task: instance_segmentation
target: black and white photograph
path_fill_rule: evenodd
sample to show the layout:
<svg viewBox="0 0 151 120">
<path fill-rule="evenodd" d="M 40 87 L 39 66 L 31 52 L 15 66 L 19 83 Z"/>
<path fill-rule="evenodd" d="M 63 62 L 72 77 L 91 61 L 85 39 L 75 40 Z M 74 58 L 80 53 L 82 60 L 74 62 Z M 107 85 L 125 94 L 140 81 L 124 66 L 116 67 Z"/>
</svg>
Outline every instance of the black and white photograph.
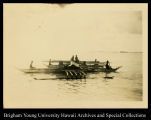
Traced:
<svg viewBox="0 0 151 120">
<path fill-rule="evenodd" d="M 4 39 L 3 41 L 4 49 L 4 65 L 3 94 L 4 108 L 147 108 L 148 106 L 148 63 L 147 59 L 148 33 L 148 8 L 147 4 L 141 3 L 140 4 L 134 3 L 125 4 L 119 3 L 112 4 L 90 3 L 63 3 L 65 4 L 50 3 L 46 4 L 42 3 L 13 3 L 4 3 L 3 21 Z"/>
</svg>

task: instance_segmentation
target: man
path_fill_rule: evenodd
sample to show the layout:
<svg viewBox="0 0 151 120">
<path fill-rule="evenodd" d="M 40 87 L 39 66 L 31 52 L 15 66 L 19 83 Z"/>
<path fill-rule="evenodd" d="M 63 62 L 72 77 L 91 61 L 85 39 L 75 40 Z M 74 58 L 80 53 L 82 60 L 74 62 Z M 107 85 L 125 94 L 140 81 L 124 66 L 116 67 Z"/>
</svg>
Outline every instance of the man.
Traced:
<svg viewBox="0 0 151 120">
<path fill-rule="evenodd" d="M 78 63 L 79 63 L 79 60 L 76 54 L 75 58 L 75 62 Z"/>
<path fill-rule="evenodd" d="M 71 59 L 71 61 L 74 61 L 74 54 Z"/>
<path fill-rule="evenodd" d="M 106 65 L 106 69 L 110 69 L 111 67 L 110 66 L 110 62 L 107 60 L 105 67 Z"/>
<path fill-rule="evenodd" d="M 49 61 L 49 66 L 51 66 L 51 58 Z"/>
<path fill-rule="evenodd" d="M 97 59 L 95 59 L 95 63 L 93 64 L 98 65 L 98 63 Z"/>
<path fill-rule="evenodd" d="M 32 66 L 33 62 L 34 61 L 31 61 L 30 68 L 31 69 L 36 68 Z"/>
<path fill-rule="evenodd" d="M 70 66 L 74 66 L 79 67 L 79 63 L 78 65 L 79 61 L 77 55 L 75 56 L 75 60 L 74 58 L 74 54 L 71 59 L 69 67 Z"/>
</svg>

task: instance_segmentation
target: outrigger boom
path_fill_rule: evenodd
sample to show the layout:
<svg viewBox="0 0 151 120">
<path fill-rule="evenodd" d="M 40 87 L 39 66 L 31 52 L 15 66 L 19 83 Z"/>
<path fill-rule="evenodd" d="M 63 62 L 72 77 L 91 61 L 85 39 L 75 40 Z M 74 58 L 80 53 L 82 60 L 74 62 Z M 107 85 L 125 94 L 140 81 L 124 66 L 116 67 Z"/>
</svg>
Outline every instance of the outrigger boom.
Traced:
<svg viewBox="0 0 151 120">
<path fill-rule="evenodd" d="M 62 74 L 66 76 L 66 78 L 71 78 L 75 79 L 76 77 L 76 79 L 81 78 L 86 78 L 86 76 L 88 73 L 101 72 L 115 72 L 120 68 L 122 67 L 111 68 L 111 66 L 108 70 L 105 66 L 106 66 L 106 62 L 94 61 L 78 61 L 80 60 L 76 61 L 70 60 L 71 61 L 67 60 L 51 60 L 53 61 L 49 60 L 51 61 L 42 61 L 45 62 L 49 62 L 49 66 L 48 64 L 46 68 L 40 68 L 32 67 L 32 65 L 30 65 L 30 69 L 22 69 L 20 70 L 24 72 L 25 73 L 47 73 L 47 74 L 51 73 L 58 74 Z M 58 63 L 58 65 L 54 65 L 50 63 Z M 32 62 L 33 64 L 33 61 Z"/>
<path fill-rule="evenodd" d="M 107 63 L 106 62 L 94 61 L 79 61 L 79 64 L 84 64 L 82 63 L 91 64 L 98 64 L 103 66 Z M 51 63 L 56 63 L 63 62 L 65 64 L 70 64 L 71 61 L 67 60 L 52 60 Z M 44 62 L 51 62 L 49 61 L 41 61 Z"/>
</svg>

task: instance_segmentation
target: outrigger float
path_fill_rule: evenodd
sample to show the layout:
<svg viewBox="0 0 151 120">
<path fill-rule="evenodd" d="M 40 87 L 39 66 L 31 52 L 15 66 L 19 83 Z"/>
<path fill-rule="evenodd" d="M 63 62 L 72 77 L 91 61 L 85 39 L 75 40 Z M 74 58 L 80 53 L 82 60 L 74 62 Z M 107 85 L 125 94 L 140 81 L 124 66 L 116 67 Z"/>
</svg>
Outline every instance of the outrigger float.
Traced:
<svg viewBox="0 0 151 120">
<path fill-rule="evenodd" d="M 86 75 L 89 73 L 106 72 L 104 73 L 116 72 L 120 67 L 113 68 L 111 67 L 105 62 L 103 62 L 97 61 L 95 58 L 95 61 L 79 61 L 77 57 L 77 55 L 75 61 L 72 56 L 71 60 L 65 61 L 67 60 L 63 60 L 43 61 L 44 62 L 49 62 L 49 65 L 46 65 L 46 68 L 37 68 L 32 66 L 33 62 L 33 61 L 31 62 L 30 67 L 29 69 L 22 69 L 20 70 L 24 72 L 25 73 L 31 73 L 33 74 L 38 73 L 42 73 L 51 74 L 49 73 L 64 75 L 66 79 L 79 79 L 86 78 Z M 56 65 L 52 64 L 54 63 L 59 63 Z M 107 66 L 109 66 L 108 69 Z"/>
</svg>

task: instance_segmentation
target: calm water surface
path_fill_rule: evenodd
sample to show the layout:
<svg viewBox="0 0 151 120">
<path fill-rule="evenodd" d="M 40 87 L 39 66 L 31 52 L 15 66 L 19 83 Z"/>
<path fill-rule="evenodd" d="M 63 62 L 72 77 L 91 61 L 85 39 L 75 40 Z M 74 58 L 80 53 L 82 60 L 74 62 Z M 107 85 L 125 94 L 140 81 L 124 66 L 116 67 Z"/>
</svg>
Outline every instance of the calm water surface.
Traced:
<svg viewBox="0 0 151 120">
<path fill-rule="evenodd" d="M 114 76 L 114 79 L 104 79 L 105 73 L 92 74 L 88 75 L 87 79 L 78 80 L 74 80 L 56 79 L 56 75 L 46 74 L 35 74 L 33 75 L 25 74 L 13 68 L 8 69 L 9 73 L 5 82 L 4 91 L 6 97 L 3 98 L 7 99 L 11 99 L 11 103 L 7 102 L 13 106 L 17 100 L 18 107 L 22 106 L 23 103 L 27 105 L 27 107 L 35 106 L 40 104 L 42 105 L 38 107 L 45 107 L 47 104 L 49 107 L 53 106 L 53 102 L 59 102 L 64 101 L 68 102 L 75 101 L 112 101 L 142 101 L 142 53 L 96 53 L 87 55 L 87 58 L 83 57 L 79 58 L 82 60 L 95 58 L 97 55 L 97 60 L 101 61 L 110 60 L 112 67 L 121 66 L 123 67 L 117 71 L 119 73 L 110 73 L 109 76 Z M 35 76 L 37 78 L 53 78 L 49 80 L 34 80 Z"/>
</svg>

